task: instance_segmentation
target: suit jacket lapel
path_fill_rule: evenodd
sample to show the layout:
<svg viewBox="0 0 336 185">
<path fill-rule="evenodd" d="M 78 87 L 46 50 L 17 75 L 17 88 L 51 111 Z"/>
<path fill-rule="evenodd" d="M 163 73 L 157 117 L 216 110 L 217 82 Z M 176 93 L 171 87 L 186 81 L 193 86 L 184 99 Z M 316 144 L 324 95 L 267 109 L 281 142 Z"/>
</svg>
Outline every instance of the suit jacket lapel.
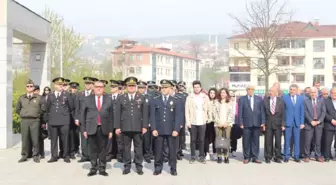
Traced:
<svg viewBox="0 0 336 185">
<path fill-rule="evenodd" d="M 97 111 L 98 111 L 97 104 L 95 96 L 91 96 L 91 101 Z"/>
</svg>

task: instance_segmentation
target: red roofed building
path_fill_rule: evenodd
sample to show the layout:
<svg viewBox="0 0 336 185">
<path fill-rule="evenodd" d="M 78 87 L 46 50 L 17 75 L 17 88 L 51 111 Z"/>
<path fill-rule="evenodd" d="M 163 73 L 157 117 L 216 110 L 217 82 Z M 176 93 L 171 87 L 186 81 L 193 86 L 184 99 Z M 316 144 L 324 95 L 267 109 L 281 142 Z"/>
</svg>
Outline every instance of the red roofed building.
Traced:
<svg viewBox="0 0 336 185">
<path fill-rule="evenodd" d="M 149 47 L 142 45 L 137 44 L 137 42 L 129 40 L 121 40 L 120 43 L 112 53 L 112 57 L 114 69 L 119 70 L 123 70 L 124 77 L 129 76 L 134 76 L 144 81 L 153 80 L 158 84 L 161 79 L 167 79 L 171 80 L 184 81 L 191 86 L 192 81 L 199 79 L 200 73 L 199 59 L 183 54 L 176 52 L 171 51 L 167 48 L 155 48 Z"/>
<path fill-rule="evenodd" d="M 288 89 L 289 85 L 293 83 L 298 84 L 302 90 L 308 86 L 312 86 L 313 81 L 320 81 L 322 86 L 329 87 L 336 86 L 336 25 L 321 25 L 317 21 L 305 23 L 297 21 L 277 26 L 282 30 L 279 34 L 281 42 L 270 62 L 284 69 L 282 73 L 277 73 L 270 76 L 270 86 L 275 82 L 279 82 L 283 89 Z M 230 88 L 234 90 L 238 90 L 245 93 L 245 88 L 248 84 L 252 84 L 256 86 L 258 92 L 262 93 L 265 87 L 264 77 L 260 71 L 246 64 L 247 59 L 257 64 L 262 64 L 263 60 L 258 50 L 249 40 L 249 34 L 253 34 L 255 36 L 261 35 L 262 28 L 251 28 L 252 33 L 236 35 L 229 38 L 230 48 L 230 65 L 229 69 L 230 75 Z"/>
</svg>

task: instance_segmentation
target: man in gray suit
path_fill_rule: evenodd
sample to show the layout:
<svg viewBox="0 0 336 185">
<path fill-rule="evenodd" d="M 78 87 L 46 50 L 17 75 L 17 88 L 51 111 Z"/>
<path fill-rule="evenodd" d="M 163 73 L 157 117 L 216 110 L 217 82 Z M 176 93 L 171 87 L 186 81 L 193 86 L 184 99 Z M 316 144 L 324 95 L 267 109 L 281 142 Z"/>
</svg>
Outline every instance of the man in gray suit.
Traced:
<svg viewBox="0 0 336 185">
<path fill-rule="evenodd" d="M 82 109 L 81 113 L 82 113 L 81 117 L 84 137 L 88 139 L 91 167 L 90 172 L 86 175 L 91 176 L 97 175 L 96 174 L 99 169 L 99 174 L 103 176 L 108 176 L 106 169 L 106 162 L 107 164 L 106 155 L 107 153 L 106 148 L 108 140 L 112 138 L 113 126 L 113 105 L 112 100 L 108 95 L 104 95 L 105 82 L 101 80 L 94 83 L 94 95 L 89 95 L 85 100 Z"/>
<path fill-rule="evenodd" d="M 305 100 L 304 104 L 305 110 L 304 117 L 305 115 L 305 125 L 304 130 L 305 128 L 304 156 L 305 154 L 304 162 L 309 162 L 311 144 L 314 138 L 315 144 L 314 151 L 316 160 L 320 162 L 324 161 L 321 155 L 321 139 L 323 131 L 324 120 L 326 113 L 326 108 L 323 100 L 317 97 L 318 90 L 316 87 L 312 87 L 311 90 L 310 94 L 310 98 L 306 99 Z"/>
</svg>

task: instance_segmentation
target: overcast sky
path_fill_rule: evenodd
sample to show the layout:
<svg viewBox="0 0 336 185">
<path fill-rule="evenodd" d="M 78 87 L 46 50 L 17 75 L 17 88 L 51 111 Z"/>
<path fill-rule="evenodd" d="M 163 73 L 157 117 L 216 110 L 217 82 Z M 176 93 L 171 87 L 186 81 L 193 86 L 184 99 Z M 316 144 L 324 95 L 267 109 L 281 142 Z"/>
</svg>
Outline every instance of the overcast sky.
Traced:
<svg viewBox="0 0 336 185">
<path fill-rule="evenodd" d="M 223 33 L 230 34 L 235 30 L 233 22 L 228 15 L 229 13 L 244 16 L 244 10 L 245 2 L 250 0 L 16 0 L 37 13 L 41 13 L 46 6 L 52 9 L 65 18 L 66 24 L 74 27 L 76 31 L 85 34 L 93 34 L 96 36 L 119 36 L 142 37 L 151 37 L 175 35 L 205 33 Z M 310 21 L 317 17 L 319 18 L 321 24 L 336 24 L 336 0 L 288 0 L 290 8 L 295 11 L 295 19 L 302 21 Z"/>
</svg>

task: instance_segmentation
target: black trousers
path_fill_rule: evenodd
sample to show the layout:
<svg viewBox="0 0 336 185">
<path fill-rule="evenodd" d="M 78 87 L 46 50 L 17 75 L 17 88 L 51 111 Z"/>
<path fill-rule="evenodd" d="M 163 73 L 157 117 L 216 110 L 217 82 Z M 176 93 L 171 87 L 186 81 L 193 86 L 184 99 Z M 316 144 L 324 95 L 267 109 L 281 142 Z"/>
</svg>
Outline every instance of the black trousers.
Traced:
<svg viewBox="0 0 336 185">
<path fill-rule="evenodd" d="M 200 158 L 204 158 L 205 157 L 204 150 L 204 142 L 206 127 L 206 125 L 191 125 L 191 130 L 190 134 L 191 136 L 191 140 L 190 144 L 191 146 L 191 157 L 193 158 L 197 157 L 195 155 L 197 142 L 198 140 L 199 148 L 199 156 Z"/>
<path fill-rule="evenodd" d="M 170 135 L 160 135 L 156 137 L 155 138 L 155 151 L 156 151 L 155 155 L 155 159 L 154 170 L 160 172 L 162 171 L 163 165 L 163 157 L 164 141 L 166 140 L 168 145 L 169 151 L 169 158 L 168 156 L 169 162 L 169 166 L 171 167 L 171 171 L 176 171 L 177 157 L 177 151 L 176 153 L 177 145 L 176 147 L 178 137 L 174 137 Z"/>
<path fill-rule="evenodd" d="M 336 138 L 336 130 L 328 130 L 324 129 L 324 138 L 325 140 L 321 142 L 324 142 L 324 155 L 325 159 L 329 159 L 333 156 L 331 156 L 331 151 L 332 143 L 335 136 Z"/>
<path fill-rule="evenodd" d="M 149 127 L 147 132 L 143 135 L 143 152 L 144 158 L 148 160 L 152 159 L 153 155 L 152 146 L 152 135 L 151 128 Z"/>
<path fill-rule="evenodd" d="M 143 163 L 143 159 L 142 138 L 142 133 L 140 132 L 124 132 L 122 133 L 124 145 L 123 161 L 124 163 L 124 169 L 130 169 L 132 160 L 131 159 L 131 144 L 133 140 L 134 150 L 134 161 L 136 165 L 137 170 L 139 170 L 143 168 L 142 161 Z"/>
<path fill-rule="evenodd" d="M 163 152 L 163 157 L 166 161 L 169 157 L 169 150 L 168 143 L 167 139 L 164 139 L 164 142 L 163 147 L 164 145 Z"/>
<path fill-rule="evenodd" d="M 101 171 L 105 171 L 106 167 L 106 156 L 107 152 L 106 148 L 108 140 L 108 136 L 104 134 L 103 134 L 101 126 L 98 126 L 97 129 L 96 134 L 88 136 L 88 143 L 90 150 L 90 154 L 91 170 L 93 171 L 97 171 L 97 170 Z"/>
<path fill-rule="evenodd" d="M 238 139 L 232 138 L 231 139 L 230 144 L 231 148 L 231 152 L 236 152 L 237 150 Z M 215 143 L 212 145 L 215 146 Z"/>
<path fill-rule="evenodd" d="M 259 149 L 260 151 L 259 143 L 260 131 L 261 133 L 260 127 L 244 127 L 243 132 L 243 148 L 244 160 L 249 160 L 252 158 L 253 160 L 257 160 L 259 156 Z"/>
<path fill-rule="evenodd" d="M 85 160 L 88 159 L 89 159 L 89 152 L 88 141 L 87 137 L 86 139 L 81 131 L 80 134 L 80 141 L 81 153 L 82 157 L 81 158 Z"/>
<path fill-rule="evenodd" d="M 275 128 L 268 128 L 268 126 L 265 132 L 265 148 L 264 153 L 265 159 L 271 160 L 274 156 L 274 159 L 280 159 L 282 158 L 281 153 L 281 139 L 282 131 L 281 127 Z"/>
<path fill-rule="evenodd" d="M 79 138 L 79 130 L 78 126 L 74 125 L 70 125 L 69 136 L 70 154 L 71 156 L 75 156 L 75 155 L 78 151 L 79 150 L 78 145 L 80 139 Z"/>
<path fill-rule="evenodd" d="M 207 124 L 206 123 L 205 139 L 204 144 L 204 148 L 205 156 L 206 156 L 208 152 L 209 154 L 209 145 L 212 144 L 212 147 L 213 153 L 216 153 L 215 142 L 216 134 L 214 124 L 214 122 L 211 122 Z"/>
<path fill-rule="evenodd" d="M 55 126 L 51 125 L 50 129 L 51 133 L 50 132 L 51 138 L 51 157 L 57 159 L 58 157 L 58 140 L 60 137 L 60 141 L 59 141 L 63 147 L 63 157 L 67 158 L 68 156 L 69 158 L 69 125 L 65 125 Z M 61 151 L 60 152 L 61 154 Z"/>
</svg>

